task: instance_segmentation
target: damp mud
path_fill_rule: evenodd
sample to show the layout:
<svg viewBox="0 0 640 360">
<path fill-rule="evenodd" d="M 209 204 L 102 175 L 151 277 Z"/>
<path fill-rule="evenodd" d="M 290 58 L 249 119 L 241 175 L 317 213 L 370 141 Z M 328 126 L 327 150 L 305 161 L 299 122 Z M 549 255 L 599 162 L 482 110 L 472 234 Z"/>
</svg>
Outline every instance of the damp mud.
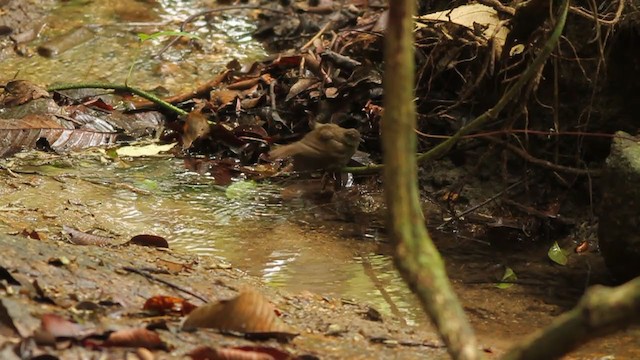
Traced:
<svg viewBox="0 0 640 360">
<path fill-rule="evenodd" d="M 210 178 L 185 170 L 182 160 L 169 157 L 110 161 L 100 152 L 65 158 L 33 152 L 24 153 L 2 166 L 0 225 L 2 232 L 18 236 L 5 239 L 0 246 L 13 253 L 24 246 L 49 258 L 61 252 L 78 258 L 95 257 L 97 253 L 110 253 L 110 249 L 70 245 L 62 229 L 62 225 L 112 237 L 115 243 L 123 243 L 136 234 L 151 234 L 166 237 L 171 252 L 165 253 L 144 249 L 113 249 L 108 258 L 123 257 L 122 261 L 156 261 L 158 257 L 175 256 L 196 265 L 179 281 L 215 281 L 217 275 L 208 280 L 211 269 L 235 273 L 236 288 L 245 282 L 277 296 L 309 296 L 376 310 L 390 324 L 400 327 L 412 340 L 399 340 L 412 344 L 407 357 L 415 356 L 415 336 L 437 344 L 437 338 L 415 299 L 393 267 L 391 252 L 380 218 L 380 195 L 364 186 L 348 188 L 328 199 L 319 197 L 320 182 L 252 183 L 239 181 L 223 189 Z M 572 307 L 589 284 L 607 282 L 608 275 L 600 258 L 595 254 L 571 257 L 568 266 L 560 267 L 547 259 L 547 245 L 520 244 L 499 247 L 450 233 L 434 231 L 436 242 L 446 261 L 449 274 L 484 346 L 498 354 L 514 341 L 547 324 L 556 316 Z M 630 359 L 637 356 L 637 328 L 589 344 L 567 358 L 589 359 L 612 355 Z M 517 283 L 505 289 L 496 287 L 507 265 L 518 275 Z M 374 358 L 385 358 L 385 353 L 373 339 L 364 342 L 380 351 Z M 323 313 L 309 306 L 307 316 L 325 319 Z M 37 233 L 39 241 L 23 235 Z M 324 320 L 314 332 L 323 332 Z M 5 263 L 4 268 L 12 268 L 13 262 Z M 349 328 L 358 334 L 366 330 Z M 194 282 L 189 288 L 201 290 Z"/>
</svg>

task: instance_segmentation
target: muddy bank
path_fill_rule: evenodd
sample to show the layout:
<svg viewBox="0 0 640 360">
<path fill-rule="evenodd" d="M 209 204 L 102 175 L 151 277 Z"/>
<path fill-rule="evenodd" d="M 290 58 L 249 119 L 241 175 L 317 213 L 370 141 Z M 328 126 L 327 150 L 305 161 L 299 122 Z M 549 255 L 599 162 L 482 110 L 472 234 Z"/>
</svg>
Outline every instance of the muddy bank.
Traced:
<svg viewBox="0 0 640 360">
<path fill-rule="evenodd" d="M 152 327 L 171 348 L 171 357 L 182 355 L 199 345 L 230 346 L 256 343 L 207 330 L 190 333 L 175 332 L 182 316 L 160 317 L 141 310 L 146 300 L 155 295 L 181 296 L 199 306 L 203 303 L 162 283 L 122 269 L 126 267 L 143 270 L 209 300 L 230 299 L 247 287 L 257 289 L 283 314 L 280 318 L 302 334 L 286 345 L 271 341 L 265 344 L 299 355 L 311 354 L 323 358 L 415 358 L 427 355 L 434 359 L 447 356 L 407 288 L 402 288 L 393 267 L 379 265 L 390 252 L 378 214 L 354 216 L 354 198 L 343 193 L 321 206 L 303 202 L 297 213 L 284 206 L 288 220 L 270 216 L 267 229 L 256 219 L 267 214 L 259 203 L 255 213 L 245 203 L 240 214 L 203 184 L 190 187 L 195 197 L 183 203 L 164 185 L 175 183 L 169 172 L 159 173 L 153 161 L 142 161 L 143 167 L 156 173 L 157 189 L 135 192 L 145 181 L 126 186 L 127 179 L 147 178 L 136 174 L 139 163 L 113 178 L 107 176 L 114 169 L 95 170 L 84 160 L 80 171 L 71 177 L 72 168 L 53 170 L 53 166 L 29 168 L 14 166 L 15 172 L 2 171 L 0 193 L 8 202 L 0 210 L 0 228 L 4 233 L 27 234 L 44 240 L 3 235 L 0 242 L 0 265 L 7 271 L 4 276 L 8 283 L 0 297 L 29 311 L 16 318 L 21 334 L 8 326 L 6 349 L 20 340 L 20 335 L 29 336 L 44 314 L 55 313 L 101 329 L 134 328 L 157 324 Z M 572 255 L 564 268 L 547 260 L 547 244 L 485 242 L 434 230 L 435 239 L 445 258 L 449 274 L 482 343 L 496 356 L 517 340 L 552 321 L 554 317 L 572 307 L 588 285 L 610 281 L 599 254 Z M 118 244 L 139 233 L 158 233 L 170 239 L 170 251 L 134 246 L 109 248 L 72 245 L 62 233 L 62 224 L 113 236 Z M 585 345 L 567 359 L 587 359 L 613 355 L 621 359 L 637 357 L 637 329 Z M 504 290 L 496 287 L 507 265 L 519 276 L 516 284 Z M 78 345 L 58 350 L 41 348 L 69 359 L 88 350 Z M 77 307 L 93 309 L 78 318 Z M 205 199 L 208 212 L 192 200 Z M 120 354 L 127 349 L 109 348 L 107 353 Z M 313 194 L 311 185 L 295 189 Z M 212 223 L 211 214 L 223 215 L 227 216 Z M 251 229 L 233 225 L 234 217 Z M 379 228 L 377 237 L 370 236 L 373 227 Z M 158 319 L 170 330 L 158 329 Z M 178 220 L 175 224 L 169 221 L 168 212 Z M 155 160 L 167 170 L 166 160 Z M 368 193 L 374 204 L 377 195 Z M 383 322 L 375 321 L 380 312 Z M 42 194 L 50 194 L 45 202 Z"/>
<path fill-rule="evenodd" d="M 56 350 L 49 347 L 32 348 L 26 345 L 27 339 L 40 325 L 40 317 L 51 313 L 74 319 L 85 326 L 108 330 L 153 326 L 169 350 L 156 352 L 159 358 L 178 357 L 201 345 L 224 347 L 259 344 L 285 350 L 295 355 L 312 355 L 321 358 L 358 358 L 362 359 L 415 358 L 429 354 L 437 358 L 446 358 L 444 350 L 438 347 L 439 341 L 431 334 L 401 325 L 396 320 L 387 318 L 380 322 L 368 306 L 316 295 L 311 293 L 283 294 L 260 285 L 255 279 L 236 269 L 220 268 L 215 262 L 191 255 L 134 246 L 118 248 L 90 247 L 77 246 L 57 241 L 45 241 L 1 235 L 0 242 L 2 277 L 8 284 L 3 287 L 2 304 L 9 317 L 3 319 L 3 347 L 0 351 L 6 356 L 21 342 L 32 351 L 48 353 L 66 359 L 95 355 L 99 353 L 78 345 Z M 199 330 L 195 332 L 177 332 L 180 317 L 158 317 L 142 310 L 145 301 L 155 295 L 166 295 L 186 298 L 195 304 L 202 305 L 201 301 L 161 283 L 124 270 L 125 267 L 149 272 L 153 277 L 168 281 L 212 301 L 231 298 L 245 287 L 258 288 L 277 308 L 283 321 L 299 331 L 300 335 L 287 344 L 281 344 L 274 340 L 258 343 L 208 330 Z M 118 356 L 132 349 L 112 348 L 106 350 L 110 357 Z M 179 264 L 182 270 L 167 269 L 166 264 Z"/>
</svg>

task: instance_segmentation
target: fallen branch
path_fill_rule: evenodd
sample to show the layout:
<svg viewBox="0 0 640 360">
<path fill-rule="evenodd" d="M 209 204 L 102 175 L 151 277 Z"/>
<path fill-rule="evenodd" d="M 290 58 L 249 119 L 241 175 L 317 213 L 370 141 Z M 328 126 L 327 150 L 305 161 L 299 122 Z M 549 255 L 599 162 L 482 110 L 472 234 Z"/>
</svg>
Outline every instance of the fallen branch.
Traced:
<svg viewBox="0 0 640 360">
<path fill-rule="evenodd" d="M 205 303 L 208 303 L 208 300 L 202 296 L 195 293 L 189 290 L 165 280 L 150 274 L 145 271 L 131 267 L 124 266 L 122 270 L 135 273 L 140 275 L 150 280 L 158 282 L 166 285 L 174 289 L 187 294 Z"/>
<path fill-rule="evenodd" d="M 383 81 L 385 94 L 384 99 L 385 112 L 383 116 L 384 128 L 382 133 L 384 160 L 386 166 L 384 170 L 384 184 L 385 202 L 388 208 L 389 235 L 395 247 L 394 260 L 396 266 L 409 287 L 418 297 L 423 308 L 437 329 L 452 358 L 460 360 L 475 360 L 481 357 L 474 332 L 447 276 L 443 261 L 426 228 L 418 191 L 417 162 L 411 155 L 415 153 L 418 139 L 414 131 L 416 124 L 416 111 L 414 97 L 415 69 L 413 31 L 413 17 L 416 2 L 412 0 L 396 0 L 390 3 L 389 20 L 384 47 L 385 68 Z"/>
<path fill-rule="evenodd" d="M 601 286 L 594 286 L 589 289 L 575 308 L 557 318 L 547 327 L 535 333 L 511 349 L 503 356 L 501 360 L 551 359 L 558 358 L 587 341 L 614 332 L 632 324 L 640 322 L 640 278 L 636 278 L 623 285 L 613 288 Z"/>
<path fill-rule="evenodd" d="M 550 169 L 550 170 L 568 173 L 578 175 L 598 176 L 602 175 L 602 169 L 582 169 L 565 166 L 553 163 L 550 161 L 537 158 L 533 156 L 524 150 L 519 148 L 512 144 L 510 144 L 492 137 L 487 137 L 491 141 L 500 144 L 524 159 L 528 162 L 534 164 Z"/>
<path fill-rule="evenodd" d="M 130 92 L 154 103 L 164 109 L 175 113 L 179 115 L 185 116 L 189 113 L 165 101 L 150 93 L 127 85 L 123 85 L 104 83 L 78 83 L 76 84 L 61 84 L 49 86 L 46 90 L 50 92 L 54 91 L 89 88 L 107 89 Z"/>
</svg>

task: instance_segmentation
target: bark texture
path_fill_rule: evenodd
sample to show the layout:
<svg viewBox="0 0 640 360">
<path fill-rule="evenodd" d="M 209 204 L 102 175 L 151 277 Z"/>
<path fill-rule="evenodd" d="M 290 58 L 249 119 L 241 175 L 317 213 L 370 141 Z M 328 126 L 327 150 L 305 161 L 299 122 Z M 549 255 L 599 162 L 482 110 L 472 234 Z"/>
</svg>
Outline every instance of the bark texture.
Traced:
<svg viewBox="0 0 640 360">
<path fill-rule="evenodd" d="M 453 359 L 479 359 L 480 355 L 474 334 L 463 310 L 449 282 L 443 262 L 426 229 L 417 186 L 416 137 L 414 131 L 416 120 L 413 90 L 414 86 L 413 15 L 415 11 L 415 0 L 395 0 L 390 3 L 388 31 L 385 37 L 385 67 L 384 84 L 385 90 L 383 130 L 385 195 L 389 211 L 389 225 L 391 235 L 396 245 L 395 262 L 403 277 L 410 287 L 418 296 L 423 306 L 440 333 Z"/>
</svg>

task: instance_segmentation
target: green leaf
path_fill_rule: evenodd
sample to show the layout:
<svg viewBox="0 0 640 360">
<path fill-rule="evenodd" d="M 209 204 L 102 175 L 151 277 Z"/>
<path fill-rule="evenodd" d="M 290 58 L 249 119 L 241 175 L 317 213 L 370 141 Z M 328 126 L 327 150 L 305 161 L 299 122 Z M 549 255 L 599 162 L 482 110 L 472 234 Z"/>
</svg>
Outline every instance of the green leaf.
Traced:
<svg viewBox="0 0 640 360">
<path fill-rule="evenodd" d="M 201 39 L 200 37 L 194 34 L 189 33 L 185 32 L 173 31 L 159 31 L 161 32 L 156 32 L 151 34 L 139 33 L 137 35 L 141 42 L 143 42 L 161 37 L 168 36 L 182 36 L 190 38 Z"/>
<path fill-rule="evenodd" d="M 157 182 L 158 181 L 156 181 L 149 179 L 144 179 L 143 181 L 139 183 L 139 186 L 144 189 L 147 190 L 152 191 L 157 190 L 159 186 Z"/>
<path fill-rule="evenodd" d="M 107 149 L 106 152 L 105 152 L 108 157 L 112 159 L 117 159 L 118 157 L 117 149 L 115 148 L 109 148 L 111 149 Z"/>
<path fill-rule="evenodd" d="M 555 243 L 552 245 L 548 251 L 548 257 L 554 262 L 558 264 L 563 266 L 567 264 L 568 259 L 565 253 L 560 247 L 557 242 L 553 242 Z"/>
<path fill-rule="evenodd" d="M 514 285 L 513 282 L 517 281 L 517 276 L 513 270 L 509 267 L 506 267 L 500 283 L 497 283 L 495 286 L 500 289 L 506 289 Z"/>
<path fill-rule="evenodd" d="M 233 183 L 226 188 L 225 193 L 226 197 L 230 199 L 238 199 L 243 198 L 252 193 L 252 191 L 256 189 L 257 184 L 253 181 L 239 181 Z"/>
</svg>

